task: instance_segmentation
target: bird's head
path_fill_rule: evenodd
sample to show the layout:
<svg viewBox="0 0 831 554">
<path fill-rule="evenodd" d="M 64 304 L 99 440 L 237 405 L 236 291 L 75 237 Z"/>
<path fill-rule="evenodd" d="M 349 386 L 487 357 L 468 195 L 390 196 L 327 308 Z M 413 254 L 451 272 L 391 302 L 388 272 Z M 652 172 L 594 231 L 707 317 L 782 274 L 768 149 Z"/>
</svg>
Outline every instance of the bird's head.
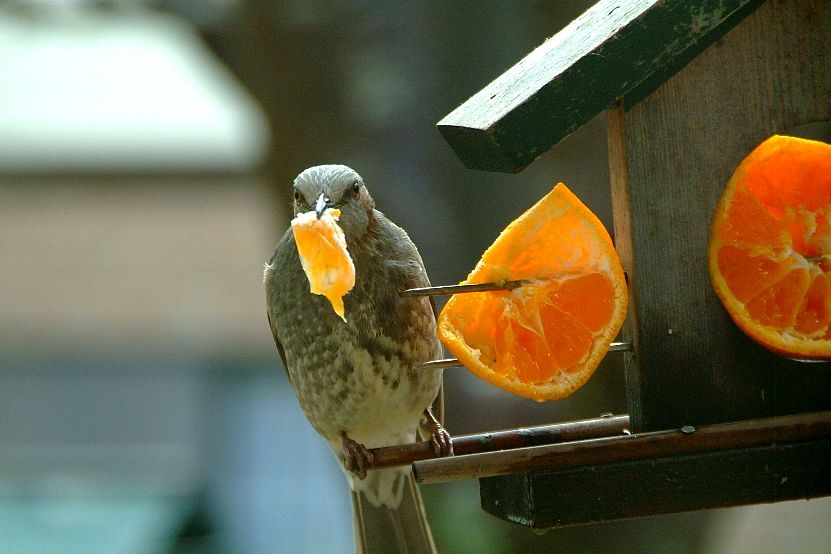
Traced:
<svg viewBox="0 0 831 554">
<path fill-rule="evenodd" d="M 307 169 L 297 176 L 293 184 L 294 208 L 294 215 L 309 211 L 315 211 L 319 218 L 327 208 L 337 208 L 342 211 L 338 223 L 343 230 L 348 242 L 362 237 L 367 230 L 372 216 L 374 202 L 365 187 L 361 175 L 345 165 L 318 165 Z"/>
</svg>

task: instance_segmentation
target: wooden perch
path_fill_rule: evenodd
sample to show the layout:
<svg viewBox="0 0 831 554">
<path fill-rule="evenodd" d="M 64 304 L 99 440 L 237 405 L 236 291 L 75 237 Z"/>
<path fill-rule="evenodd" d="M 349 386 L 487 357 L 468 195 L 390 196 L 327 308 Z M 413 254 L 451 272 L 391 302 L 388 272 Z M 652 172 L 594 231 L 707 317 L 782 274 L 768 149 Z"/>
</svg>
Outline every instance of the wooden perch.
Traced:
<svg viewBox="0 0 831 554">
<path fill-rule="evenodd" d="M 452 438 L 453 449 L 456 456 L 556 443 L 621 435 L 629 425 L 629 417 L 625 415 L 611 416 L 607 417 L 523 428 L 510 430 L 458 436 Z M 428 441 L 404 445 L 371 449 L 374 461 L 370 468 L 378 468 L 410 464 L 415 461 L 435 458 L 432 444 Z"/>
<path fill-rule="evenodd" d="M 556 470 L 608 463 L 692 455 L 721 450 L 731 450 L 804 440 L 831 438 L 831 410 L 813 413 L 711 425 L 696 429 L 690 426 L 679 429 L 583 440 L 496 452 L 490 452 L 420 461 L 414 464 L 417 481 L 428 483 L 531 472 L 541 470 Z"/>
</svg>

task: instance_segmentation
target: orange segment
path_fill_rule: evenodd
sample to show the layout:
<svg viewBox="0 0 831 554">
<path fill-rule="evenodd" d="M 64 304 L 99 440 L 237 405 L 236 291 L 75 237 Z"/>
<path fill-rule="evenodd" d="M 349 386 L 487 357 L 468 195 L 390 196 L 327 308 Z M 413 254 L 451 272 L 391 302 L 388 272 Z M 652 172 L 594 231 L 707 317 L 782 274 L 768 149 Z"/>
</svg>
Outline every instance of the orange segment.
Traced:
<svg viewBox="0 0 831 554">
<path fill-rule="evenodd" d="M 794 327 L 795 331 L 807 337 L 825 331 L 824 336 L 827 336 L 829 319 L 831 319 L 831 314 L 827 300 L 831 294 L 827 277 L 823 274 L 819 274 L 815 278 L 804 297 L 803 303 L 800 307 Z"/>
<path fill-rule="evenodd" d="M 510 291 L 457 294 L 450 299 L 438 318 L 439 336 L 448 349 L 474 374 L 510 392 L 540 401 L 565 397 L 587 381 L 602 359 L 621 326 L 626 312 L 628 295 L 622 268 L 609 236 L 600 221 L 562 182 L 535 205 L 508 226 L 487 250 L 464 283 L 481 283 L 503 280 L 529 279 L 531 283 Z"/>
<path fill-rule="evenodd" d="M 343 298 L 355 285 L 355 267 L 347 249 L 344 233 L 337 223 L 341 210 L 331 208 L 326 210 L 319 219 L 314 211 L 301 213 L 292 220 L 291 224 L 301 263 L 310 284 L 310 293 L 324 295 L 330 302 L 335 312 L 345 321 L 345 311 Z"/>
<path fill-rule="evenodd" d="M 767 256 L 753 255 L 749 248 L 724 245 L 717 254 L 718 260 L 718 267 L 726 281 L 730 282 L 733 295 L 741 302 L 747 302 L 778 282 L 788 273 L 794 261 L 789 258 L 778 260 Z"/>
<path fill-rule="evenodd" d="M 831 345 L 829 323 L 831 311 L 831 287 L 828 280 L 831 269 L 831 145 L 787 136 L 773 136 L 757 147 L 737 168 L 727 185 L 714 215 L 708 248 L 709 269 L 714 289 L 734 321 L 749 336 L 766 347 L 789 357 L 831 359 Z"/>
</svg>

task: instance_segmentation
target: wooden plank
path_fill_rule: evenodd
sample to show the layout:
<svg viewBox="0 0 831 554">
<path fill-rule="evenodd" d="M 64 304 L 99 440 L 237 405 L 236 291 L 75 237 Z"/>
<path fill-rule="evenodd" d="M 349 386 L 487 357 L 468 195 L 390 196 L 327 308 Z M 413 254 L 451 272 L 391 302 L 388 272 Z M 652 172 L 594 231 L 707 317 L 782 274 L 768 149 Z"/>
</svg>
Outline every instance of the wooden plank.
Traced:
<svg viewBox="0 0 831 554">
<path fill-rule="evenodd" d="M 518 172 L 620 97 L 630 95 L 631 103 L 644 97 L 761 4 L 763 0 L 628 0 L 601 0 L 578 18 L 437 123 L 439 130 L 465 165 L 471 168 L 507 172 Z"/>
<path fill-rule="evenodd" d="M 633 431 L 643 431 L 770 416 L 831 408 L 831 368 L 827 365 L 806 364 L 784 359 L 753 343 L 736 328 L 712 290 L 707 267 L 706 248 L 711 217 L 725 184 L 741 159 L 768 136 L 806 122 L 831 119 L 831 2 L 820 0 L 770 0 L 631 111 L 609 113 L 612 182 L 616 243 L 629 273 L 632 307 L 638 312 L 629 331 L 636 351 L 627 358 L 627 378 Z"/>
<path fill-rule="evenodd" d="M 543 471 L 480 479 L 481 504 L 484 510 L 503 519 L 539 529 L 658 514 L 768 502 L 772 502 L 831 495 L 831 439 L 817 440 L 714 452 L 697 455 L 605 464 L 558 471 Z"/>
<path fill-rule="evenodd" d="M 623 101 L 607 111 L 607 131 L 613 222 L 615 248 L 620 258 L 629 290 L 629 304 L 626 318 L 620 332 L 620 340 L 631 344 L 631 349 L 623 357 L 626 379 L 627 402 L 631 420 L 637 422 L 634 428 L 638 429 L 642 418 L 640 411 L 640 365 L 634 355 L 639 349 L 639 308 L 636 288 L 638 282 L 631 238 L 633 234 L 628 175 L 628 161 L 625 136 Z"/>
<path fill-rule="evenodd" d="M 500 451 L 425 460 L 413 464 L 418 482 L 426 483 L 524 473 L 540 470 L 551 471 L 609 463 L 656 459 L 674 456 L 681 457 L 731 449 L 760 447 L 775 443 L 827 439 L 831 439 L 831 411 L 820 412 L 721 424 L 698 428 L 686 426 L 681 429 L 577 441 Z"/>
</svg>

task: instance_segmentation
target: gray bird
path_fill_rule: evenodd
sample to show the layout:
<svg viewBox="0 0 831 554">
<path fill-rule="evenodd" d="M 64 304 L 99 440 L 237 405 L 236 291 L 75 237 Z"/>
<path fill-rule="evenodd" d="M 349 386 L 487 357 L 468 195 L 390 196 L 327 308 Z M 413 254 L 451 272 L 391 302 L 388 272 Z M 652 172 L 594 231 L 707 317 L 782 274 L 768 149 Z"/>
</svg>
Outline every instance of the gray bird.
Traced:
<svg viewBox="0 0 831 554">
<path fill-rule="evenodd" d="M 355 287 L 344 297 L 346 322 L 337 316 L 326 298 L 310 293 L 291 229 L 283 235 L 264 273 L 269 323 L 282 360 L 299 403 L 313 427 L 323 436 L 344 468 L 352 493 L 357 552 L 435 552 L 435 547 L 418 490 L 409 467 L 366 471 L 372 460 L 368 449 L 414 442 L 418 432 L 431 438 L 437 455 L 452 454 L 450 438 L 441 425 L 442 371 L 415 369 L 416 364 L 441 357 L 441 347 L 436 335 L 435 307 L 429 299 L 400 296 L 402 290 L 430 285 L 420 254 L 406 232 L 374 208 L 374 202 L 357 172 L 343 165 L 321 165 L 304 170 L 294 181 L 294 214 L 315 210 L 319 218 L 328 207 L 341 209 L 339 222 L 356 269 Z"/>
</svg>

